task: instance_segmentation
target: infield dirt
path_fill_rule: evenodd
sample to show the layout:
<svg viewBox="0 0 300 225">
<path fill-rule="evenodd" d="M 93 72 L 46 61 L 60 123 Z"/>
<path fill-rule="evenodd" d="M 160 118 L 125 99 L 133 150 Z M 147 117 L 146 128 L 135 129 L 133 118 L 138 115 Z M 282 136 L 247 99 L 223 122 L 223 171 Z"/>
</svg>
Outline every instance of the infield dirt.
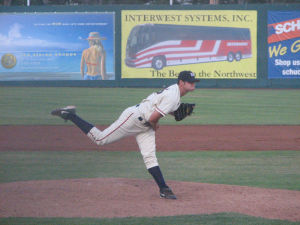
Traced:
<svg viewBox="0 0 300 225">
<path fill-rule="evenodd" d="M 231 126 L 233 125 L 223 126 L 204 125 L 202 126 L 161 126 L 156 133 L 156 142 L 158 151 L 184 151 L 217 150 L 246 151 L 253 150 L 260 151 L 269 150 L 300 150 L 300 126 L 257 126 L 253 125 L 249 126 Z M 134 137 L 125 138 L 115 143 L 100 147 L 91 142 L 77 127 L 73 126 L 0 126 L 0 151 L 21 151 L 28 150 L 32 151 L 51 150 L 62 150 L 66 151 L 83 150 L 99 150 L 122 151 L 139 151 Z M 98 126 L 102 130 L 106 126 Z"/>
</svg>

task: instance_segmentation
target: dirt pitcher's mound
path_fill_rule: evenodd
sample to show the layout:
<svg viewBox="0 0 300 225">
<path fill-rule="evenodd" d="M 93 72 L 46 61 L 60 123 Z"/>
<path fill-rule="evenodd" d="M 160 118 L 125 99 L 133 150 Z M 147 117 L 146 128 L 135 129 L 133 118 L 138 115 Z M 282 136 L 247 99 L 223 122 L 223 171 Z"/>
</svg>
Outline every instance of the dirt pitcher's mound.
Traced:
<svg viewBox="0 0 300 225">
<path fill-rule="evenodd" d="M 125 179 L 123 178 L 109 178 L 99 179 L 80 179 L 18 182 L 0 184 L 0 196 L 1 202 L 0 217 L 93 217 L 97 218 L 112 217 L 142 217 L 165 216 L 196 214 L 208 214 L 224 212 L 233 212 L 272 219 L 278 219 L 294 221 L 300 221 L 300 191 L 257 188 L 240 186 L 183 182 L 170 181 L 168 182 L 178 197 L 178 200 L 172 200 L 160 199 L 157 191 L 157 187 L 152 180 Z"/>
</svg>

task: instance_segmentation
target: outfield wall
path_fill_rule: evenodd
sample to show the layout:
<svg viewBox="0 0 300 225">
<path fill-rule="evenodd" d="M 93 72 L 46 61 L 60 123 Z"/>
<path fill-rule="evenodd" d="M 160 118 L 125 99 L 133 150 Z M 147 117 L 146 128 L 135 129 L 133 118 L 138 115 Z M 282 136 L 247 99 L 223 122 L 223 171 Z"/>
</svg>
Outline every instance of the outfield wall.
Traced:
<svg viewBox="0 0 300 225">
<path fill-rule="evenodd" d="M 2 44 L 0 42 L 0 86 L 68 86 L 91 87 L 160 87 L 174 83 L 177 74 L 182 70 L 192 70 L 201 81 L 197 86 L 208 88 L 300 88 L 300 4 L 270 5 L 263 4 L 259 5 L 233 5 L 151 6 L 136 5 L 92 6 L 42 6 L 20 7 L 0 7 L 0 36 Z M 159 24 L 188 27 L 217 27 L 226 28 L 230 27 L 234 31 L 226 31 L 220 36 L 217 31 L 207 31 L 215 34 L 211 37 L 207 37 L 203 40 L 189 40 L 183 35 L 189 31 L 181 32 L 173 31 L 173 36 L 182 33 L 173 40 L 167 40 L 165 34 L 163 40 L 150 46 L 149 41 L 140 44 L 137 56 L 142 57 L 140 62 L 135 61 L 133 66 L 126 63 L 126 45 L 132 30 L 147 24 Z M 106 52 L 106 62 L 107 80 L 83 80 L 80 73 L 80 59 L 84 48 L 88 48 L 87 39 L 91 31 L 97 31 L 104 36 L 102 43 Z M 138 34 L 140 39 L 147 38 L 153 43 L 164 30 L 156 32 L 146 28 Z M 163 60 L 164 66 L 158 69 L 153 66 L 156 52 L 163 52 L 166 48 L 172 52 L 165 53 Z M 241 29 L 249 31 L 249 38 L 243 34 L 241 39 L 233 41 L 235 30 Z M 229 61 L 227 52 L 216 56 L 210 56 L 211 52 L 225 52 L 228 47 L 235 54 L 233 62 Z M 243 53 L 246 45 L 251 46 L 251 52 Z M 276 24 L 282 29 L 278 31 L 274 28 Z M 223 37 L 231 35 L 230 42 Z M 164 50 L 158 48 L 164 45 Z M 145 56 L 150 52 L 151 56 Z"/>
</svg>

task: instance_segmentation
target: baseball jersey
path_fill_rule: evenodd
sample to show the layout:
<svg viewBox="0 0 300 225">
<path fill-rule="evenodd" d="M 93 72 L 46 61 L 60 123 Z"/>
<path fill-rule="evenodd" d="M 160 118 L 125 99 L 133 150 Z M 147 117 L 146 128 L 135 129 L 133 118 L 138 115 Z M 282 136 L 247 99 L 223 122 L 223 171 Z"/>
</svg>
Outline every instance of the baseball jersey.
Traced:
<svg viewBox="0 0 300 225">
<path fill-rule="evenodd" d="M 162 116 L 166 116 L 168 114 L 177 110 L 180 104 L 180 92 L 179 87 L 176 83 L 163 90 L 158 92 L 154 92 L 141 102 L 138 108 L 140 112 L 142 117 L 144 117 L 147 122 L 154 111 L 158 111 Z"/>
</svg>

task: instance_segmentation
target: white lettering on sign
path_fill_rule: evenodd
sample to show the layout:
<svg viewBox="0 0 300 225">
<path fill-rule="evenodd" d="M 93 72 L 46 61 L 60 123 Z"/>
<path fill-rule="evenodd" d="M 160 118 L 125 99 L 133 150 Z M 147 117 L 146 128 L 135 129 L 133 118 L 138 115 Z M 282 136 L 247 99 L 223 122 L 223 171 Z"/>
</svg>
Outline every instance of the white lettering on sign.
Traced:
<svg viewBox="0 0 300 225">
<path fill-rule="evenodd" d="M 290 60 L 286 60 L 276 59 L 275 61 L 275 65 L 278 66 L 290 66 L 291 65 L 291 61 Z"/>
<path fill-rule="evenodd" d="M 291 21 L 281 24 L 278 24 L 275 26 L 276 34 L 288 33 L 292 31 L 299 30 L 300 30 L 300 20 L 298 19 L 299 20 Z"/>
</svg>

